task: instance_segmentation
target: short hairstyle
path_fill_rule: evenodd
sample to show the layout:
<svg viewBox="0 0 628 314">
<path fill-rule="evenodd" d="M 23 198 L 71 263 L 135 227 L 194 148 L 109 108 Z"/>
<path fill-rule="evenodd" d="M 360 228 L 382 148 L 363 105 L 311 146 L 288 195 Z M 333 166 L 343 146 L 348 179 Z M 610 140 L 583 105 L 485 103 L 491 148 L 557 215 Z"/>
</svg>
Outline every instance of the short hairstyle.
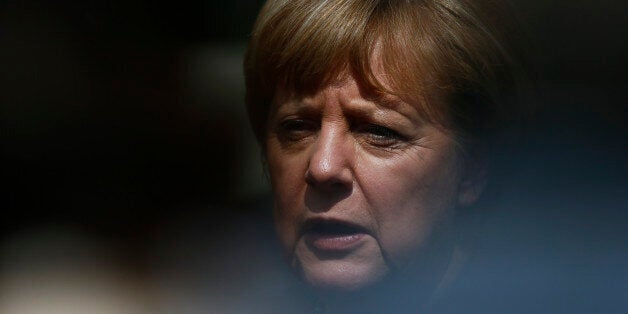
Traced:
<svg viewBox="0 0 628 314">
<path fill-rule="evenodd" d="M 300 95 L 313 93 L 347 71 L 351 73 L 362 87 L 376 94 L 389 93 L 415 105 L 424 117 L 453 131 L 461 141 L 486 138 L 500 129 L 501 125 L 516 118 L 518 91 L 524 73 L 517 42 L 521 33 L 513 22 L 514 18 L 509 4 L 496 0 L 268 0 L 263 7 L 253 29 L 244 62 L 246 86 L 246 105 L 253 131 L 263 147 L 269 110 L 279 87 Z M 375 47 L 379 47 L 378 57 L 389 81 L 385 86 L 374 77 L 372 61 Z"/>
</svg>

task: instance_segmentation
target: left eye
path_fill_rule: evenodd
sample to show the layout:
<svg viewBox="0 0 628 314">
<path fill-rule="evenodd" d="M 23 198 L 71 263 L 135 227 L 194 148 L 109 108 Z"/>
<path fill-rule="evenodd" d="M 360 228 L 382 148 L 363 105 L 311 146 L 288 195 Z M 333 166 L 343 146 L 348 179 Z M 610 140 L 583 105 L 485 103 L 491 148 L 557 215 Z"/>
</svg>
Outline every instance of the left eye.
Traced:
<svg viewBox="0 0 628 314">
<path fill-rule="evenodd" d="M 389 146 L 395 144 L 404 139 L 399 133 L 389 128 L 379 125 L 372 124 L 368 124 L 361 128 L 360 132 L 366 135 L 369 142 L 374 145 L 379 146 Z"/>
<path fill-rule="evenodd" d="M 302 140 L 315 133 L 318 127 L 315 122 L 305 119 L 289 119 L 280 123 L 277 128 L 277 132 L 279 136 L 283 141 L 290 142 L 294 142 Z"/>
</svg>

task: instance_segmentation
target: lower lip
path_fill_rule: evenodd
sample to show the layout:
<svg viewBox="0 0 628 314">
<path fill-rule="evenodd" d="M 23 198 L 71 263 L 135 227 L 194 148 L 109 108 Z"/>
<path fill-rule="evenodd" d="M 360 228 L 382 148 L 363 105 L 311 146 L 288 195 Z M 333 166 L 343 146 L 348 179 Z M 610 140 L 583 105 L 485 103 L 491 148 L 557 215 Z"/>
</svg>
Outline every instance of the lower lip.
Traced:
<svg viewBox="0 0 628 314">
<path fill-rule="evenodd" d="M 315 248 L 322 251 L 344 251 L 356 248 L 361 242 L 366 234 L 360 233 L 342 235 L 332 234 L 334 235 L 326 234 L 315 234 L 311 233 L 305 235 L 306 242 Z"/>
</svg>

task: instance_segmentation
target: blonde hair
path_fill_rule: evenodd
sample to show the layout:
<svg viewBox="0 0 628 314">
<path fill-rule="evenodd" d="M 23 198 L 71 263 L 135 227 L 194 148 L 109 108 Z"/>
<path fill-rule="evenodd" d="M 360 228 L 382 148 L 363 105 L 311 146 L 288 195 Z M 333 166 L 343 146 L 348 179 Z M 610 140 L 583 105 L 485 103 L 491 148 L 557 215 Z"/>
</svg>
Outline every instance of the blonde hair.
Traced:
<svg viewBox="0 0 628 314">
<path fill-rule="evenodd" d="M 523 70 L 516 45 L 518 32 L 511 22 L 513 18 L 509 6 L 501 1 L 477 0 L 269 0 L 263 7 L 254 26 L 244 63 L 246 86 L 246 105 L 253 130 L 262 145 L 270 106 L 279 87 L 297 94 L 311 94 L 348 70 L 362 86 L 375 94 L 389 93 L 415 104 L 425 118 L 443 125 L 462 138 L 482 138 L 499 128 L 500 122 L 511 120 L 515 109 L 516 92 Z M 376 46 L 378 58 L 389 82 L 385 86 L 374 77 L 372 63 Z"/>
</svg>

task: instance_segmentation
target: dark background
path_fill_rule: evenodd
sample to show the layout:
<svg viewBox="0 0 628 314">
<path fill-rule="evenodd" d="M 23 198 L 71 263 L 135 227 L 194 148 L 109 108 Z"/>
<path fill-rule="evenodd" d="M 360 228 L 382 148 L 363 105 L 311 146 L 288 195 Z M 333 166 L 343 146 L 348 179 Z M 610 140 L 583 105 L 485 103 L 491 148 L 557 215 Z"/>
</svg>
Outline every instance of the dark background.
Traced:
<svg viewBox="0 0 628 314">
<path fill-rule="evenodd" d="M 269 191 L 258 162 L 258 153 L 244 115 L 241 61 L 247 38 L 261 1 L 27 1 L 0 1 L 0 102 L 1 170 L 4 186 L 0 193 L 3 216 L 0 237 L 5 255 L 3 269 L 11 274 L 17 256 L 32 256 L 25 261 L 42 261 L 28 250 L 63 233 L 50 247 L 74 238 L 87 239 L 87 247 L 106 247 L 127 274 L 141 278 L 150 276 L 148 269 L 155 240 L 182 221 L 209 216 L 220 237 L 220 218 L 254 211 L 243 204 L 262 198 Z M 517 261 L 521 276 L 531 278 L 528 287 L 542 286 L 562 291 L 561 297 L 546 302 L 547 309 L 562 310 L 575 299 L 600 297 L 611 311 L 627 308 L 619 300 L 628 290 L 626 270 L 628 263 L 628 165 L 626 100 L 628 49 L 628 4 L 624 1 L 518 1 L 514 2 L 531 36 L 532 60 L 538 70 L 538 89 L 534 99 L 537 111 L 526 138 L 514 144 L 515 153 L 498 166 L 508 168 L 507 180 L 501 181 L 497 194 L 499 209 L 489 220 L 485 246 L 497 261 L 494 280 L 507 280 L 510 269 L 498 267 Z M 595 311 L 599 303 L 586 303 Z"/>
</svg>

